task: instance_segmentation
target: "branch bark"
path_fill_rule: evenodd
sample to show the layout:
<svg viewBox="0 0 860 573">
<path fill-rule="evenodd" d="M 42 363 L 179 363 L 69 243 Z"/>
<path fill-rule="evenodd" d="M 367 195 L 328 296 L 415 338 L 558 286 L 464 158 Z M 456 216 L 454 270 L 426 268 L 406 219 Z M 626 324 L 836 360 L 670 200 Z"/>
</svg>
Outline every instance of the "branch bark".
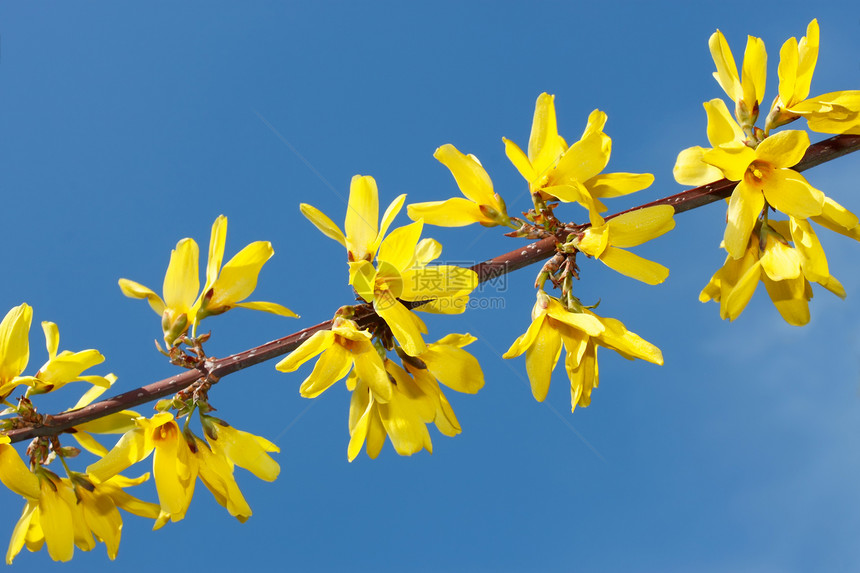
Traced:
<svg viewBox="0 0 860 573">
<path fill-rule="evenodd" d="M 12 429 L 5 433 L 13 443 L 41 436 L 55 435 L 69 430 L 77 425 L 171 395 L 206 377 L 216 380 L 235 372 L 289 353 L 315 332 L 331 328 L 333 321 L 329 320 L 281 338 L 224 358 L 207 360 L 199 367 L 92 404 L 80 409 L 46 417 L 42 426 Z M 526 245 L 472 267 L 481 283 L 546 259 L 555 253 L 555 244 L 561 237 L 550 237 Z M 658 205 L 673 205 L 677 214 L 712 203 L 730 196 L 737 183 L 724 179 L 607 216 L 607 220 L 627 212 Z M 793 168 L 798 171 L 803 171 L 860 149 L 860 135 L 838 135 L 810 146 L 801 162 Z M 367 327 L 376 317 L 372 310 L 366 310 L 355 318 L 360 327 Z M 588 223 L 566 228 L 565 234 L 583 230 L 588 227 Z"/>
</svg>

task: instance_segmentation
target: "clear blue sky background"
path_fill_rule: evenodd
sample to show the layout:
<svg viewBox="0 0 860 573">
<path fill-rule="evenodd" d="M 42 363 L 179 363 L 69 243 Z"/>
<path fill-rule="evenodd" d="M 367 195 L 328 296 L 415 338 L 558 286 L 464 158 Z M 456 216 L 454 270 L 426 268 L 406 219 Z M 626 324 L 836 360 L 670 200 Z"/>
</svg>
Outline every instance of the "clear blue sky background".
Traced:
<svg viewBox="0 0 860 573">
<path fill-rule="evenodd" d="M 356 173 L 374 175 L 384 204 L 404 192 L 412 202 L 443 199 L 459 194 L 448 171 L 431 157 L 435 147 L 449 142 L 481 159 L 513 213 L 529 207 L 524 182 L 504 156 L 501 136 L 526 144 L 535 100 L 542 91 L 556 94 L 560 132 L 574 141 L 594 107 L 607 111 L 614 145 L 609 171 L 654 172 L 656 184 L 636 196 L 611 201 L 613 212 L 683 190 L 670 175 L 677 151 L 706 141 L 703 101 L 720 96 L 706 42 L 716 27 L 724 31 L 739 60 L 747 33 L 764 37 L 770 57 L 767 102 L 775 95 L 779 46 L 818 16 L 822 37 L 813 93 L 860 88 L 860 14 L 852 1 L 808 3 L 435 2 L 431 3 L 190 2 L 0 5 L 0 181 L 4 278 L 0 286 L 0 308 L 27 302 L 35 307 L 30 373 L 46 359 L 39 320 L 59 323 L 62 349 L 100 348 L 121 392 L 174 373 L 152 346 L 160 321 L 144 302 L 124 299 L 115 282 L 123 276 L 160 289 L 170 250 L 181 237 L 195 237 L 205 250 L 211 223 L 220 212 L 229 216 L 228 257 L 253 240 L 272 240 L 277 254 L 265 267 L 254 299 L 282 302 L 303 315 L 298 321 L 238 310 L 212 320 L 211 354 L 224 356 L 324 320 L 350 299 L 342 247 L 319 234 L 299 213 L 298 202 L 311 202 L 341 223 L 350 179 Z M 721 204 L 678 216 L 676 231 L 637 251 L 672 268 L 666 285 L 648 288 L 583 258 L 579 294 L 663 349 L 667 365 L 660 367 L 600 352 L 601 382 L 590 407 L 570 414 L 567 378 L 558 370 L 545 404 L 533 401 L 522 360 L 502 361 L 499 356 L 528 325 L 536 267 L 513 273 L 501 293 L 485 289 L 479 297 L 504 296 L 505 309 L 430 320 L 431 340 L 454 330 L 480 337 L 471 348 L 484 367 L 486 386 L 477 396 L 448 394 L 464 430 L 456 439 L 433 433 L 434 453 L 400 458 L 387 443 L 379 459 L 346 462 L 348 393 L 341 383 L 313 403 L 297 395 L 306 370 L 283 376 L 268 363 L 229 377 L 211 393 L 224 419 L 279 443 L 282 476 L 272 485 L 236 470 L 255 515 L 241 526 L 199 485 L 187 519 L 150 534 L 147 521 L 128 515 L 116 567 L 143 572 L 166 563 L 196 569 L 564 571 L 857 571 L 860 567 L 860 416 L 859 244 L 822 231 L 832 271 L 849 293 L 845 303 L 816 286 L 811 323 L 801 330 L 784 324 L 761 287 L 743 316 L 733 324 L 720 322 L 717 304 L 699 304 L 697 294 L 724 259 L 718 248 L 725 217 Z M 519 242 L 477 228 L 427 231 L 444 243 L 446 261 L 479 261 L 518 247 Z M 813 184 L 859 213 L 860 157 L 848 157 L 806 173 Z M 4 544 L 24 504 L 4 489 L 0 535 Z M 89 554 L 78 552 L 68 571 L 90 571 L 108 562 L 102 545 Z M 52 568 L 48 555 L 23 552 L 13 568 Z M 65 408 L 78 398 L 71 388 L 53 407 Z M 558 213 L 581 222 L 583 211 L 569 206 Z"/>
</svg>

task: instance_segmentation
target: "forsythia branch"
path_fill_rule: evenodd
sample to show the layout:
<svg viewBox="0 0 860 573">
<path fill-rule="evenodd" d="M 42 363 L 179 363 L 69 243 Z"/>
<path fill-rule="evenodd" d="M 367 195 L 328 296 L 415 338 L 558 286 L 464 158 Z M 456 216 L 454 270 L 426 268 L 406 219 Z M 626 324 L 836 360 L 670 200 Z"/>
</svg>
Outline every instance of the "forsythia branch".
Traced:
<svg viewBox="0 0 860 573">
<path fill-rule="evenodd" d="M 193 369 L 72 411 L 44 417 L 41 425 L 14 429 L 5 433 L 12 442 L 19 442 L 41 436 L 48 436 L 67 431 L 77 425 L 174 394 L 201 380 L 216 381 L 229 374 L 291 352 L 312 334 L 333 327 L 330 320 L 273 341 L 221 359 L 209 358 Z M 548 258 L 556 252 L 556 243 L 565 237 L 548 237 L 471 267 L 481 283 Z M 697 208 L 730 196 L 737 183 L 723 179 L 712 183 L 698 187 L 608 216 L 607 221 L 624 213 L 658 205 L 671 205 L 677 213 Z M 793 168 L 797 171 L 803 171 L 860 149 L 860 135 L 838 135 L 810 146 L 802 160 Z M 368 306 L 355 319 L 358 327 L 362 329 L 378 318 Z M 591 225 L 587 223 L 564 228 L 563 234 L 580 232 Z"/>
</svg>

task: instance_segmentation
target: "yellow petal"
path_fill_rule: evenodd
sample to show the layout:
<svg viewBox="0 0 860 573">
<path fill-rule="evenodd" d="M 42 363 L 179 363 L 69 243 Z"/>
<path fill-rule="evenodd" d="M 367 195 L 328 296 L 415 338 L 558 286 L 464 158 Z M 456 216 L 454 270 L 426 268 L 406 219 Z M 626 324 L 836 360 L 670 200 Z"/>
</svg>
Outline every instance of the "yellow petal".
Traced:
<svg viewBox="0 0 860 573">
<path fill-rule="evenodd" d="M 675 225 L 673 217 L 675 209 L 669 205 L 659 205 L 625 213 L 609 220 L 607 224 L 610 230 L 611 244 L 616 247 L 625 248 L 636 246 L 660 236 L 673 229 Z"/>
<path fill-rule="evenodd" d="M 517 357 L 527 350 L 534 342 L 537 337 L 542 325 L 546 318 L 546 314 L 542 314 L 535 318 L 530 324 L 526 332 L 518 337 L 512 344 L 510 348 L 503 354 L 503 358 L 508 359 Z"/>
<path fill-rule="evenodd" d="M 610 246 L 599 257 L 602 262 L 617 272 L 650 285 L 661 284 L 669 275 L 669 269 L 660 264 L 641 257 L 628 251 Z"/>
<path fill-rule="evenodd" d="M 121 278 L 118 283 L 122 292 L 126 297 L 140 299 L 145 298 L 155 312 L 160 315 L 165 311 L 165 302 L 154 291 L 136 282 Z"/>
<path fill-rule="evenodd" d="M 780 314 L 787 323 L 796 326 L 802 326 L 808 323 L 810 318 L 808 300 L 805 295 L 807 281 L 802 276 L 795 279 L 776 282 L 763 275 L 762 279 L 770 297 Z"/>
<path fill-rule="evenodd" d="M 423 219 L 426 224 L 448 227 L 457 227 L 464 226 L 474 223 L 493 223 L 492 219 L 483 214 L 478 205 L 465 198 L 452 198 L 445 201 L 427 202 L 408 205 L 407 210 L 408 216 L 414 220 Z"/>
<path fill-rule="evenodd" d="M 353 347 L 353 356 L 356 374 L 370 389 L 373 393 L 375 399 L 379 402 L 388 402 L 391 398 L 391 383 L 386 372 L 382 359 L 374 346 L 371 343 L 367 342 Z"/>
<path fill-rule="evenodd" d="M 622 196 L 647 188 L 653 183 L 655 177 L 651 174 L 619 173 L 607 173 L 596 175 L 585 182 L 584 185 L 589 191 L 592 197 L 599 198 L 608 198 Z"/>
<path fill-rule="evenodd" d="M 536 171 L 539 175 L 551 167 L 563 150 L 559 148 L 556 115 L 554 104 L 554 95 L 543 93 L 537 97 L 528 147 L 528 157 Z"/>
<path fill-rule="evenodd" d="M 676 181 L 683 185 L 698 186 L 717 181 L 723 178 L 723 174 L 721 170 L 703 161 L 703 157 L 706 149 L 696 146 L 684 150 L 680 152 L 676 160 L 673 170 L 673 174 Z"/>
<path fill-rule="evenodd" d="M 353 286 L 357 294 L 367 302 L 373 302 L 375 295 L 375 285 L 377 272 L 372 263 L 365 260 L 349 263 L 349 284 Z"/>
<path fill-rule="evenodd" d="M 727 252 L 735 259 L 740 258 L 744 253 L 757 219 L 764 206 L 764 197 L 760 191 L 749 188 L 745 181 L 741 181 L 732 193 L 729 203 L 727 215 L 727 224 L 724 235 L 724 242 Z"/>
<path fill-rule="evenodd" d="M 374 255 L 382 241 L 386 232 L 401 209 L 406 198 L 406 194 L 401 194 L 390 203 L 383 215 L 378 234 L 376 239 L 374 242 L 371 255 Z"/>
<path fill-rule="evenodd" d="M 153 451 L 154 445 L 148 434 L 148 430 L 141 428 L 136 428 L 123 434 L 114 447 L 101 459 L 87 467 L 87 473 L 98 482 L 102 482 L 113 476 L 118 474 L 133 464 L 139 462 L 147 457 Z"/>
<path fill-rule="evenodd" d="M 26 536 L 30 527 L 33 516 L 38 514 L 38 501 L 34 499 L 27 502 L 21 516 L 16 524 L 11 537 L 6 556 L 6 564 L 11 565 L 15 556 L 20 552 L 24 545 Z"/>
<path fill-rule="evenodd" d="M 716 167 L 722 171 L 724 177 L 733 181 L 738 181 L 743 178 L 749 166 L 756 158 L 756 151 L 742 144 L 735 145 L 725 144 L 720 147 L 707 150 L 703 153 L 702 157 L 703 161 Z"/>
<path fill-rule="evenodd" d="M 102 457 L 108 453 L 108 450 L 100 443 L 88 433 L 81 431 L 77 431 L 71 435 L 83 449 L 97 456 Z"/>
<path fill-rule="evenodd" d="M 793 130 L 787 130 L 776 133 L 760 143 L 755 152 L 758 159 L 765 161 L 778 168 L 790 168 L 797 164 L 803 157 L 810 144 L 809 137 L 805 131 Z"/>
<path fill-rule="evenodd" d="M 435 343 L 428 346 L 428 350 L 420 356 L 433 376 L 448 387 L 460 392 L 474 394 L 484 386 L 484 376 L 479 363 L 475 357 L 466 351 L 453 345 Z"/>
<path fill-rule="evenodd" d="M 616 351 L 624 357 L 630 359 L 638 358 L 659 365 L 663 365 L 663 356 L 659 348 L 630 331 L 619 321 L 613 318 L 601 317 L 601 321 L 606 329 L 595 338 L 602 345 Z"/>
<path fill-rule="evenodd" d="M 287 356 L 276 364 L 275 368 L 279 371 L 284 372 L 293 372 L 301 365 L 319 354 L 331 346 L 335 341 L 334 333 L 328 330 L 323 331 L 319 331 L 315 333 Z"/>
<path fill-rule="evenodd" d="M 0 445 L 0 480 L 9 489 L 18 494 L 31 499 L 38 499 L 40 492 L 40 487 L 39 480 L 27 467 L 21 459 L 13 446 L 7 443 Z"/>
<path fill-rule="evenodd" d="M 411 266 L 423 226 L 423 220 L 419 220 L 394 230 L 384 239 L 380 245 L 378 256 L 379 260 L 388 262 L 399 271 L 403 271 Z"/>
<path fill-rule="evenodd" d="M 762 268 L 770 279 L 776 281 L 780 281 L 788 279 L 795 279 L 801 275 L 801 256 L 796 250 L 770 236 L 767 238 L 767 244 L 761 259 L 761 264 Z"/>
<path fill-rule="evenodd" d="M 538 176 L 528 158 L 522 150 L 513 142 L 503 137 L 506 155 L 511 162 L 523 177 L 530 183 L 535 180 Z"/>
<path fill-rule="evenodd" d="M 745 138 L 743 131 L 735 120 L 722 99 L 717 98 L 704 103 L 704 107 L 707 115 L 707 130 L 708 140 L 714 148 L 727 143 L 743 141 Z"/>
<path fill-rule="evenodd" d="M 763 40 L 752 36 L 748 36 L 742 68 L 742 83 L 743 99 L 750 112 L 764 99 L 767 65 L 767 57 Z"/>
<path fill-rule="evenodd" d="M 158 495 L 159 503 L 163 511 L 171 515 L 171 520 L 175 516 L 184 516 L 188 506 L 186 487 L 179 473 L 179 464 L 180 448 L 188 448 L 180 436 L 180 431 L 176 422 L 171 421 L 155 429 L 156 435 L 153 462 L 153 473 Z"/>
<path fill-rule="evenodd" d="M 449 169 L 454 177 L 458 186 L 465 197 L 479 205 L 495 205 L 493 185 L 486 171 L 476 159 L 471 156 L 464 155 L 451 144 L 446 144 L 435 150 L 434 157 Z"/>
<path fill-rule="evenodd" d="M 731 321 L 735 320 L 742 312 L 752 296 L 758 284 L 761 273 L 761 265 L 760 261 L 755 261 L 755 263 L 749 267 L 738 280 L 736 285 L 724 299 L 725 304 L 721 311 L 723 318 L 727 318 Z"/>
<path fill-rule="evenodd" d="M 29 345 L 28 338 L 32 317 L 32 308 L 25 303 L 9 310 L 0 324 L 0 383 L 7 383 L 23 372 L 29 362 Z"/>
<path fill-rule="evenodd" d="M 388 292 L 386 291 L 374 301 L 373 306 L 377 313 L 385 320 L 398 342 L 409 356 L 417 356 L 426 350 L 426 346 L 421 335 L 419 324 L 416 322 L 414 314 Z"/>
<path fill-rule="evenodd" d="M 780 60 L 778 68 L 779 86 L 779 98 L 786 107 L 791 107 L 792 104 L 802 101 L 805 97 L 795 98 L 798 63 L 798 51 L 797 41 L 794 37 L 790 37 L 783 45 L 780 51 Z"/>
<path fill-rule="evenodd" d="M 330 218 L 313 206 L 305 203 L 300 203 L 300 212 L 321 232 L 326 236 L 338 242 L 346 248 L 346 240 L 342 232 L 339 228 Z"/>
<path fill-rule="evenodd" d="M 440 256 L 442 251 L 442 245 L 434 239 L 430 238 L 427 238 L 420 240 L 416 248 L 415 257 L 415 266 L 420 267 L 425 266 Z"/>
<path fill-rule="evenodd" d="M 187 312 L 193 304 L 199 291 L 199 248 L 193 239 L 187 238 L 179 241 L 176 245 L 176 249 L 172 251 L 170 261 L 164 281 L 163 288 L 165 305 L 179 313 Z"/>
<path fill-rule="evenodd" d="M 79 506 L 82 510 L 87 528 L 98 538 L 105 543 L 108 556 L 112 561 L 116 558 L 121 537 L 122 519 L 116 506 L 112 499 L 97 490 L 93 493 L 82 487 L 78 489 L 77 494 L 81 500 Z"/>
<path fill-rule="evenodd" d="M 550 184 L 560 184 L 572 181 L 584 182 L 600 173 L 608 164 L 611 148 L 611 140 L 603 132 L 592 132 L 584 138 L 572 144 L 568 150 L 564 153 L 550 179 Z"/>
<path fill-rule="evenodd" d="M 224 266 L 218 278 L 212 286 L 213 296 L 204 303 L 206 308 L 217 309 L 221 307 L 229 307 L 251 295 L 256 287 L 259 274 L 262 267 L 274 253 L 271 243 L 266 241 L 257 241 L 246 246 L 229 261 Z"/>
<path fill-rule="evenodd" d="M 737 67 L 729 46 L 722 33 L 718 30 L 709 38 L 709 48 L 717 70 L 714 74 L 715 78 L 726 93 L 732 100 L 737 101 L 741 99 L 743 95 L 737 70 Z"/>
<path fill-rule="evenodd" d="M 593 343 L 589 342 L 583 345 L 584 349 L 580 359 L 575 360 L 576 355 L 568 351 L 565 361 L 565 367 L 570 381 L 571 401 L 571 411 L 573 412 L 577 406 L 586 407 L 590 404 L 591 392 L 598 383 L 598 366 L 596 358 L 596 349 Z"/>
<path fill-rule="evenodd" d="M 204 292 L 211 288 L 218 276 L 222 265 L 226 239 L 228 218 L 223 215 L 219 215 L 214 222 L 211 230 L 208 255 L 207 263 L 206 280 L 204 287 Z"/>
<path fill-rule="evenodd" d="M 279 474 L 280 469 L 279 464 L 266 452 L 273 451 L 278 451 L 276 446 L 274 450 L 270 447 L 262 447 L 258 436 L 234 428 L 230 426 L 215 425 L 217 440 L 210 442 L 215 452 L 223 452 L 226 457 L 238 466 L 250 471 L 258 478 L 270 482 L 275 480 Z M 265 443 L 275 445 L 265 440 Z"/>
<path fill-rule="evenodd" d="M 39 498 L 39 512 L 42 517 L 40 524 L 42 528 L 50 557 L 55 561 L 67 562 L 72 559 L 74 551 L 74 524 L 70 507 L 54 488 L 66 487 L 44 478 L 41 485 L 41 494 Z"/>
<path fill-rule="evenodd" d="M 603 332 L 604 328 L 603 324 L 592 313 L 584 312 L 572 312 L 565 310 L 559 301 L 551 298 L 549 304 L 547 311 L 552 318 L 570 326 L 591 336 L 595 336 Z"/>
<path fill-rule="evenodd" d="M 322 354 L 317 361 L 312 372 L 305 380 L 300 387 L 300 394 L 306 398 L 315 398 L 327 389 L 333 384 L 346 376 L 353 363 L 352 354 L 340 344 L 332 344 Z"/>
<path fill-rule="evenodd" d="M 356 175 L 351 180 L 349 200 L 345 223 L 345 232 L 346 244 L 349 252 L 354 254 L 353 260 L 372 259 L 373 255 L 371 251 L 378 234 L 378 191 L 376 183 L 372 177 Z"/>
<path fill-rule="evenodd" d="M 825 197 L 821 191 L 811 186 L 801 174 L 789 169 L 779 169 L 771 172 L 765 181 L 763 186 L 764 196 L 770 205 L 782 212 L 797 218 L 806 218 L 822 214 Z"/>
<path fill-rule="evenodd" d="M 266 312 L 280 316 L 298 318 L 299 315 L 287 308 L 277 303 L 258 301 L 249 301 L 237 303 L 234 305 L 237 307 Z"/>
<path fill-rule="evenodd" d="M 105 434 L 125 433 L 135 427 L 135 419 L 140 418 L 140 414 L 134 411 L 128 410 L 115 413 L 75 426 L 76 430 L 90 433 Z"/>
<path fill-rule="evenodd" d="M 559 358 L 561 349 L 561 340 L 560 333 L 550 325 L 550 321 L 543 321 L 534 342 L 526 351 L 526 367 L 533 395 L 537 401 L 541 402 L 545 400 L 549 388 L 552 372 Z"/>
</svg>

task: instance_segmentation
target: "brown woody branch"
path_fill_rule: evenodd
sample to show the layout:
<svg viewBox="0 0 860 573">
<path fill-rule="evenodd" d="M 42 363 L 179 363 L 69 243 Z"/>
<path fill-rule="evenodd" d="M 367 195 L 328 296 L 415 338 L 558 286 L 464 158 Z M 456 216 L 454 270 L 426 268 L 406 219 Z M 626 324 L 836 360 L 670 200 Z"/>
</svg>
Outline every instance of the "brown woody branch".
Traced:
<svg viewBox="0 0 860 573">
<path fill-rule="evenodd" d="M 295 349 L 307 338 L 316 332 L 331 328 L 331 319 L 273 341 L 221 359 L 208 359 L 199 367 L 72 411 L 46 417 L 42 426 L 12 429 L 5 433 L 13 443 L 41 436 L 53 435 L 69 430 L 74 426 L 171 395 L 202 379 L 217 380 L 224 376 L 283 355 Z M 550 257 L 555 251 L 555 245 L 561 237 L 549 237 L 522 247 L 471 267 L 483 282 Z M 729 197 L 737 183 L 724 179 L 629 209 L 605 218 L 610 219 L 623 213 L 657 205 L 672 204 L 677 214 Z M 860 135 L 838 135 L 810 146 L 802 161 L 793 169 L 803 171 L 860 149 Z M 360 327 L 367 327 L 376 317 L 372 310 L 365 308 L 355 317 Z M 588 223 L 566 228 L 565 234 L 585 229 Z"/>
</svg>

